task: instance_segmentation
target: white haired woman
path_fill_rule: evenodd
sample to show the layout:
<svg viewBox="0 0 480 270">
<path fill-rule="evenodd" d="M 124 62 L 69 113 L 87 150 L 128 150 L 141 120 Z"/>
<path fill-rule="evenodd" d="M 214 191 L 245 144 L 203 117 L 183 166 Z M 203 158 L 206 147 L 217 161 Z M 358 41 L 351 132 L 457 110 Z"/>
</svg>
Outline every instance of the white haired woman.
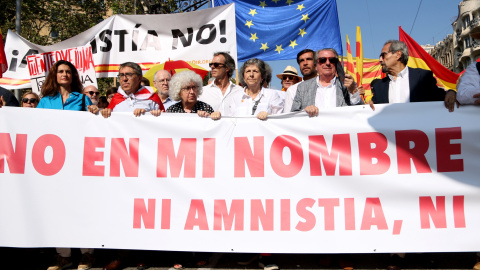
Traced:
<svg viewBox="0 0 480 270">
<path fill-rule="evenodd" d="M 244 63 L 239 72 L 239 78 L 241 85 L 245 85 L 244 91 L 239 91 L 225 99 L 224 108 L 223 112 L 215 112 L 211 114 L 211 118 L 215 120 L 220 118 L 222 114 L 226 116 L 244 116 L 253 115 L 261 120 L 265 120 L 268 115 L 282 113 L 283 109 L 284 99 L 280 96 L 280 91 L 262 87 L 263 84 L 267 77 L 267 68 L 265 62 L 256 58 L 252 58 Z"/>
<path fill-rule="evenodd" d="M 202 94 L 203 82 L 201 77 L 193 71 L 188 70 L 181 72 L 175 74 L 170 81 L 169 86 L 169 96 L 174 100 L 179 102 L 169 107 L 166 112 L 179 113 L 196 113 L 202 117 L 209 117 L 212 112 L 213 114 L 213 108 L 208 104 L 198 100 L 198 96 Z"/>
</svg>

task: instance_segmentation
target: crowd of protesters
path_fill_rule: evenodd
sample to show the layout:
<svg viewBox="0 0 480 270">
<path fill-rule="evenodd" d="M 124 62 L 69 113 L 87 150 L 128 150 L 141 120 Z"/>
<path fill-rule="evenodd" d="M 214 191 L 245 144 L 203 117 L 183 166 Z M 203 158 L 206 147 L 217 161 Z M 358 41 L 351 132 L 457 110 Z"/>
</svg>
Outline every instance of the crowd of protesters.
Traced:
<svg viewBox="0 0 480 270">
<path fill-rule="evenodd" d="M 236 117 L 241 116 L 253 116 L 264 121 L 271 115 L 304 110 L 310 117 L 318 117 L 320 109 L 365 104 L 363 97 L 364 93 L 362 86 L 358 87 L 353 77 L 345 74 L 337 52 L 329 47 L 316 51 L 306 49 L 297 54 L 297 59 L 303 79 L 294 67 L 287 66 L 283 73 L 276 75 L 282 82 L 283 91 L 267 88 L 272 76 L 270 67 L 262 60 L 255 58 L 246 61 L 239 70 L 239 85 L 234 84 L 231 79 L 235 69 L 235 61 L 228 53 L 222 52 L 215 53 L 210 64 L 212 80 L 208 85 L 203 86 L 203 78 L 193 71 L 185 71 L 172 74 L 162 69 L 154 74 L 152 88 L 149 80 L 144 77 L 140 66 L 132 62 L 127 62 L 120 65 L 118 74 L 119 88 L 109 87 L 104 96 L 100 96 L 100 91 L 94 86 L 82 87 L 77 69 L 70 63 L 63 60 L 56 62 L 52 67 L 41 89 L 41 99 L 36 93 L 28 92 L 23 95 L 20 105 L 11 92 L 0 88 L 0 106 L 14 106 L 66 110 L 85 111 L 108 118 L 114 112 L 131 112 L 138 118 L 147 113 L 159 118 L 164 113 L 194 113 L 201 117 L 209 117 L 215 121 L 224 116 Z M 375 110 L 374 104 L 437 101 L 444 101 L 444 105 L 451 113 L 459 101 L 463 104 L 480 104 L 480 65 L 476 62 L 468 68 L 458 85 L 458 93 L 453 90 L 446 91 L 438 87 L 431 71 L 406 67 L 409 55 L 405 43 L 395 40 L 389 40 L 383 46 L 379 59 L 383 72 L 388 75 L 371 86 L 374 99 L 368 104 Z M 57 255 L 54 262 L 47 270 L 60 270 L 72 265 L 70 248 L 57 248 Z M 94 249 L 81 249 L 82 257 L 77 268 L 83 270 L 92 268 Z M 119 251 L 117 255 L 104 269 L 108 270 L 121 269 L 123 260 L 128 257 L 129 251 Z M 252 257 L 261 261 L 262 267 L 267 270 L 278 269 L 278 265 L 272 262 L 270 254 L 260 254 Z M 401 268 L 401 260 L 405 254 L 392 254 L 392 263 L 388 266 L 388 270 L 397 270 Z M 203 258 L 197 258 L 197 266 L 208 265 L 208 258 Z M 181 258 L 174 263 L 173 269 L 182 269 L 184 265 Z M 353 263 L 343 262 L 342 267 L 346 269 L 353 268 Z M 139 262 L 138 269 L 144 269 L 146 264 Z M 480 262 L 473 269 L 480 270 Z"/>
</svg>

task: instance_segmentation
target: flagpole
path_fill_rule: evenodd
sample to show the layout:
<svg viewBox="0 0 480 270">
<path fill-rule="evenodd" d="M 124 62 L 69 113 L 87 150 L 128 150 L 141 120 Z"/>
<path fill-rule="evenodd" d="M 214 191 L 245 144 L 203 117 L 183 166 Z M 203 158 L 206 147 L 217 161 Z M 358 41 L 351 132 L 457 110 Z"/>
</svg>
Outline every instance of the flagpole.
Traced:
<svg viewBox="0 0 480 270">
<path fill-rule="evenodd" d="M 15 27 L 17 35 L 21 36 L 21 0 L 16 0 L 16 23 L 15 21 L 16 27 Z M 22 96 L 21 91 L 20 89 L 15 89 L 14 91 L 15 97 L 18 99 L 16 100 L 20 100 Z"/>
</svg>

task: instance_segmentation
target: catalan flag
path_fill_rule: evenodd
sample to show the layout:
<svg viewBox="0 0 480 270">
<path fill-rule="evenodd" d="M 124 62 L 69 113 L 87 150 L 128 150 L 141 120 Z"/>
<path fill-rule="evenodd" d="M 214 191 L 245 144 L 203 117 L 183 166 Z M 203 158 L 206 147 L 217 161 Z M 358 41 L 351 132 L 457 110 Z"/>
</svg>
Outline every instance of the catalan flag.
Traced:
<svg viewBox="0 0 480 270">
<path fill-rule="evenodd" d="M 297 53 L 306 48 L 314 50 L 325 48 L 334 48 L 337 52 L 342 52 L 342 46 L 336 0 L 237 0 L 214 0 L 215 5 L 235 4 L 237 40 L 237 53 L 239 61 L 245 61 L 251 58 L 259 58 L 266 61 L 296 59 Z"/>
<path fill-rule="evenodd" d="M 459 75 L 449 70 L 442 65 L 438 62 L 421 47 L 421 46 L 399 27 L 399 40 L 405 42 L 407 46 L 409 51 L 409 55 L 408 66 L 414 68 L 420 68 L 432 71 L 437 79 L 437 83 L 441 86 L 446 89 L 451 89 L 456 90 L 456 83 Z"/>
<path fill-rule="evenodd" d="M 356 54 L 357 72 L 357 83 L 358 85 L 362 85 L 364 83 L 362 82 L 363 76 L 363 51 L 361 35 L 360 27 L 358 26 L 357 25 L 356 42 Z"/>
<path fill-rule="evenodd" d="M 372 59 L 364 58 L 363 61 L 363 88 L 366 90 L 371 90 L 370 83 L 375 79 L 380 79 L 384 77 L 384 75 L 381 71 L 381 66 L 378 59 Z M 357 65 L 355 57 L 353 60 L 354 64 L 355 68 Z M 345 67 L 343 68 L 347 68 L 346 67 L 347 62 L 344 62 Z M 347 57 L 348 59 L 348 54 Z"/>
<path fill-rule="evenodd" d="M 3 42 L 3 38 L 2 33 L 0 28 L 0 72 L 0 78 L 2 78 L 2 74 L 7 71 L 8 67 L 8 65 L 4 48 Z"/>
<path fill-rule="evenodd" d="M 355 70 L 354 63 L 351 51 L 351 48 L 348 35 L 346 35 L 347 45 L 347 62 L 345 63 L 346 73 L 352 75 L 354 78 L 355 76 Z"/>
</svg>

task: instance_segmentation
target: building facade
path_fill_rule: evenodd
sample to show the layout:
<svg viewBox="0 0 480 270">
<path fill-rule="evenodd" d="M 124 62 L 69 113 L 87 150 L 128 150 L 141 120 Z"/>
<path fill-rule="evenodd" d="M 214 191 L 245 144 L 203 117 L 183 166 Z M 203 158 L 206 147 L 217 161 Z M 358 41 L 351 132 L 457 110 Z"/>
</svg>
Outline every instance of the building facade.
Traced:
<svg viewBox="0 0 480 270">
<path fill-rule="evenodd" d="M 452 23 L 454 33 L 453 38 L 454 66 L 453 71 L 457 73 L 462 71 L 470 64 L 476 61 L 480 56 L 480 39 L 473 39 L 471 36 L 472 33 L 480 32 L 480 0 L 464 0 L 459 3 L 459 12 L 456 21 Z"/>
<path fill-rule="evenodd" d="M 445 67 L 452 71 L 454 71 L 454 66 L 455 62 L 454 59 L 453 36 L 454 35 L 450 34 L 442 41 L 439 41 L 428 53 L 433 57 L 441 64 Z"/>
</svg>

